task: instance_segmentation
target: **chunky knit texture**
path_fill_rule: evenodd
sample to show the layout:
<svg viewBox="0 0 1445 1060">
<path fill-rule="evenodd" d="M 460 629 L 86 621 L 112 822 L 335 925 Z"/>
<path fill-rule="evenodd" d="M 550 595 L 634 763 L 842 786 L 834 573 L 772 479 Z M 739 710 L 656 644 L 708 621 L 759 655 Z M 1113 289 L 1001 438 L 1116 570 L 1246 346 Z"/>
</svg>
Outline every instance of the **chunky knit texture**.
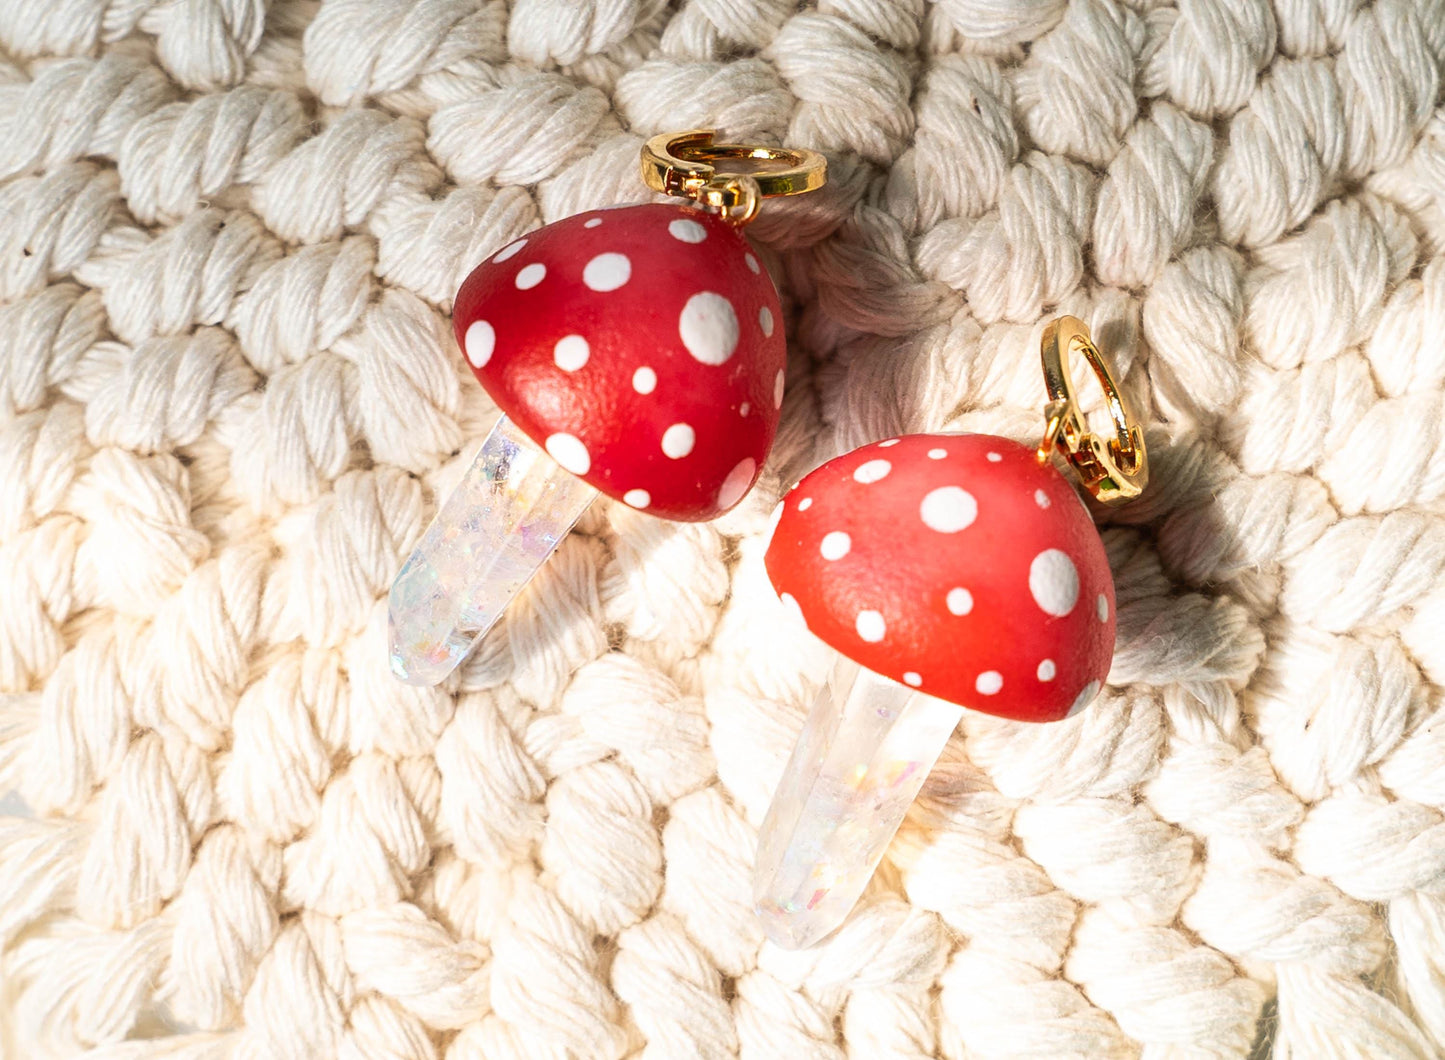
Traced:
<svg viewBox="0 0 1445 1060">
<path fill-rule="evenodd" d="M 1444 0 L 616 0 L 0 0 L 0 793 L 0 1050 L 15 1058 L 781 1058 L 1436 1057 L 1445 1049 L 1445 224 Z M 1065 311 L 1087 320 L 1149 426 L 1155 483 L 1134 506 L 1099 516 L 1118 587 L 1119 640 L 1109 687 L 1081 717 L 1042 728 L 968 717 L 843 932 L 808 953 L 765 946 L 748 904 L 755 831 L 829 653 L 789 623 L 761 570 L 761 538 L 780 491 L 825 457 L 901 430 L 984 430 L 1030 442 L 1041 425 L 1037 344 L 1043 320 Z M 448 298 L 480 257 L 543 222 L 642 196 L 635 163 L 644 136 L 698 125 L 827 151 L 832 181 L 823 193 L 769 205 L 750 231 L 783 290 L 791 357 L 780 438 L 759 488 L 714 525 L 674 525 L 599 503 L 448 687 L 403 688 L 386 669 L 385 593 L 398 565 L 495 415 L 449 337 Z"/>
</svg>

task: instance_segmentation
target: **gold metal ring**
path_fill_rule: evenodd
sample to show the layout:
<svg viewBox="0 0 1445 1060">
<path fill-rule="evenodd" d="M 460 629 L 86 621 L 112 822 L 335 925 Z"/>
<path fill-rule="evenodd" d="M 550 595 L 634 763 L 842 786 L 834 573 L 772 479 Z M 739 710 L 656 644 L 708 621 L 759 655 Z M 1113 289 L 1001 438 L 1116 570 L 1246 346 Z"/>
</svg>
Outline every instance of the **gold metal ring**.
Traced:
<svg viewBox="0 0 1445 1060">
<path fill-rule="evenodd" d="M 1107 364 L 1092 340 L 1086 324 L 1073 316 L 1063 316 L 1051 322 L 1044 330 L 1041 346 L 1042 367 L 1050 402 L 1045 408 L 1046 427 L 1038 449 L 1039 461 L 1046 462 L 1053 449 L 1059 448 L 1079 475 L 1085 487 L 1101 502 L 1115 504 L 1138 497 L 1148 482 L 1148 461 L 1142 429 L 1132 416 Z M 1105 404 L 1115 428 L 1115 435 L 1106 441 L 1093 434 L 1078 407 L 1070 372 L 1070 354 L 1081 352 L 1091 366 L 1105 396 Z"/>
<path fill-rule="evenodd" d="M 714 143 L 714 130 L 695 130 L 654 136 L 645 143 L 641 155 L 641 175 L 645 183 L 654 190 L 691 199 L 719 210 L 730 223 L 745 224 L 756 215 L 760 199 L 805 193 L 823 186 L 826 181 L 826 159 L 819 153 L 804 149 L 785 149 L 750 145 Z"/>
</svg>

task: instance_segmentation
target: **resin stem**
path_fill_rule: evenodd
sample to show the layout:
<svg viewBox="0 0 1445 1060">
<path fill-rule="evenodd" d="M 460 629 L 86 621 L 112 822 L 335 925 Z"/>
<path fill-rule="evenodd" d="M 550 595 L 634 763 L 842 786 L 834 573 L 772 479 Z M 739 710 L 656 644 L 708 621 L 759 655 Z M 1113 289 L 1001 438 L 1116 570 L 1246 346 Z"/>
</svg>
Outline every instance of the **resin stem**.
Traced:
<svg viewBox="0 0 1445 1060">
<path fill-rule="evenodd" d="M 596 496 L 597 490 L 563 469 L 503 416 L 491 430 L 459 485 L 446 500 L 392 584 L 389 596 L 390 663 L 395 676 L 410 684 L 435 685 L 459 665 L 501 615 L 511 600 L 549 557 Z"/>
<path fill-rule="evenodd" d="M 760 832 L 753 898 L 769 938 L 789 949 L 808 947 L 840 926 L 858 900 L 904 816 L 961 717 L 963 708 L 920 694 L 857 665 L 840 655 L 828 680 L 820 690 L 781 779 Z"/>
</svg>

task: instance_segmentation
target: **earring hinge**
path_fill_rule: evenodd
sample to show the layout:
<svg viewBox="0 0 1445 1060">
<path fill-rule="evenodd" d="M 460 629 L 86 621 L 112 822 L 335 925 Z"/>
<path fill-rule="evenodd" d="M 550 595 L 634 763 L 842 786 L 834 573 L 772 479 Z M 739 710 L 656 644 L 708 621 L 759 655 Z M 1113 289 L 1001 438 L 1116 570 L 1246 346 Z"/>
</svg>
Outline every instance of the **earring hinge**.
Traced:
<svg viewBox="0 0 1445 1060">
<path fill-rule="evenodd" d="M 1037 451 L 1040 462 L 1047 462 L 1055 449 L 1059 450 L 1094 497 L 1106 504 L 1122 503 L 1140 495 L 1148 482 L 1148 461 L 1142 430 L 1131 414 L 1106 362 L 1090 337 L 1087 326 L 1075 317 L 1064 315 L 1045 327 L 1040 349 L 1045 384 L 1051 399 L 1044 409 L 1045 429 Z M 1070 354 L 1081 353 L 1090 364 L 1104 394 L 1106 408 L 1115 427 L 1114 436 L 1104 440 L 1091 431 L 1077 404 L 1071 376 Z"/>
<path fill-rule="evenodd" d="M 804 149 L 786 149 L 751 145 L 714 143 L 714 130 L 692 130 L 687 132 L 662 134 L 649 139 L 642 149 L 641 178 L 655 191 L 688 198 L 719 212 L 725 221 L 737 225 L 747 224 L 757 215 L 761 199 L 799 194 L 817 189 L 826 182 L 826 159 L 819 153 Z"/>
</svg>

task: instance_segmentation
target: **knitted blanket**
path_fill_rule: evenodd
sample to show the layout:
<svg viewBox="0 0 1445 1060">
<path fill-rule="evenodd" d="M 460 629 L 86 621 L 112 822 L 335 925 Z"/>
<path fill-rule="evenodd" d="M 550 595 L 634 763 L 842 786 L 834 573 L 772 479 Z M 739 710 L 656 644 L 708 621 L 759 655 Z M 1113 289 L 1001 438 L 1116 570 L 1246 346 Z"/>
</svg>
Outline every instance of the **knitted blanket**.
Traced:
<svg viewBox="0 0 1445 1060">
<path fill-rule="evenodd" d="M 1439 1057 L 1445 1040 L 1445 0 L 0 0 L 0 812 L 0 1055 L 16 1058 L 590 1058 Z M 1038 336 L 1060 312 L 1085 319 L 1148 428 L 1153 483 L 1139 502 L 1098 515 L 1117 585 L 1118 653 L 1101 699 L 1070 721 L 1037 727 L 968 715 L 845 928 L 811 951 L 767 945 L 749 906 L 756 830 L 831 653 L 789 620 L 762 571 L 762 538 L 780 493 L 825 457 L 899 431 L 985 431 L 1035 443 L 1042 425 Z M 820 193 L 770 204 L 748 232 L 782 290 L 789 359 L 780 437 L 760 484 L 739 508 L 710 525 L 676 525 L 601 501 L 455 677 L 436 690 L 403 686 L 387 670 L 385 597 L 391 578 L 497 415 L 450 337 L 449 299 L 472 265 L 531 228 L 589 208 L 646 198 L 635 170 L 644 137 L 698 126 L 827 152 L 831 181 Z"/>
</svg>

